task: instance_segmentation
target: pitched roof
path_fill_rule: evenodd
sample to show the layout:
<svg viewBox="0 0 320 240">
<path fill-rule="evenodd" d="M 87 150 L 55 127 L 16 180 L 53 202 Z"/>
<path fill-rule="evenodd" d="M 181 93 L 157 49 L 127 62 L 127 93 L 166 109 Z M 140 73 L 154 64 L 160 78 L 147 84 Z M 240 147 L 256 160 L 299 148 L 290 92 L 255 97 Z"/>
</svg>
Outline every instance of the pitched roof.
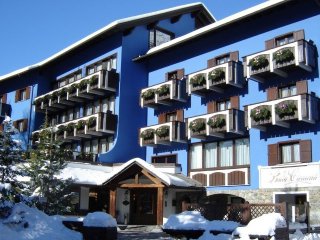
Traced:
<svg viewBox="0 0 320 240">
<path fill-rule="evenodd" d="M 175 47 L 178 47 L 187 42 L 191 42 L 196 39 L 203 38 L 204 35 L 209 34 L 218 33 L 222 28 L 229 27 L 242 21 L 246 20 L 255 16 L 262 16 L 271 10 L 275 12 L 279 9 L 284 7 L 290 4 L 293 5 L 297 5 L 298 3 L 305 8 L 300 10 L 303 11 L 308 7 L 311 8 L 315 5 L 313 1 L 302 1 L 298 2 L 298 0 L 293 1 L 291 0 L 269 0 L 257 5 L 232 15 L 196 30 L 155 47 L 147 51 L 146 54 L 133 59 L 135 61 L 146 59 L 156 54 Z M 318 8 L 320 7 L 318 3 Z"/>
<path fill-rule="evenodd" d="M 0 82 L 6 79 L 33 69 L 41 67 L 55 60 L 60 57 L 77 49 L 91 42 L 100 37 L 108 36 L 117 32 L 121 32 L 136 26 L 146 24 L 152 23 L 152 22 L 172 17 L 191 12 L 201 12 L 209 23 L 216 21 L 212 14 L 208 10 L 205 5 L 200 2 L 188 4 L 166 9 L 144 14 L 139 15 L 118 20 L 115 21 L 102 28 L 82 39 L 69 46 L 48 58 L 42 61 L 37 63 L 14 71 L 4 75 L 0 76 Z"/>
</svg>

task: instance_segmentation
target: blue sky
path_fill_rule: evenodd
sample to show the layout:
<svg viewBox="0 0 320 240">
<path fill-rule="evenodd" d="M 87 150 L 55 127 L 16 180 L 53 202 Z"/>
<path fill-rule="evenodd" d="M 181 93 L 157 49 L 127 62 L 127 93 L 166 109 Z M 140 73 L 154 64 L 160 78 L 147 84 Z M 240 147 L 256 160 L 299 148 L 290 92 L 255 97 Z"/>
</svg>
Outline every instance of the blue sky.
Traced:
<svg viewBox="0 0 320 240">
<path fill-rule="evenodd" d="M 190 3 L 197 2 L 192 0 L 26 0 L 0 0 L 0 76 L 23 67 L 34 64 L 43 60 L 66 47 L 101 28 L 115 20 L 177 6 Z M 219 20 L 225 17 L 263 2 L 265 0 L 203 0 L 203 2 L 214 16 Z"/>
</svg>

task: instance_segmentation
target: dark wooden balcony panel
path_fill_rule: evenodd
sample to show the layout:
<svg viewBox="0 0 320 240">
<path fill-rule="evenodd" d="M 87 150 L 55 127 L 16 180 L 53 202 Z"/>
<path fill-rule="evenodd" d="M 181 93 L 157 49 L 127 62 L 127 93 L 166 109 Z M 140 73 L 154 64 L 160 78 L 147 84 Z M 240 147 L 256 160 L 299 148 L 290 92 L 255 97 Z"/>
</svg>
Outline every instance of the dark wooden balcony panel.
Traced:
<svg viewBox="0 0 320 240">
<path fill-rule="evenodd" d="M 182 142 L 182 143 L 186 142 L 186 138 L 185 134 L 186 132 L 185 128 L 185 124 L 184 122 L 174 121 L 172 122 L 171 123 L 171 132 L 169 132 L 169 135 L 165 137 L 160 137 L 156 135 L 156 142 L 157 144 L 170 145 L 172 141 L 173 142 Z M 170 136 L 172 136 L 172 140 L 170 140 Z"/>
<path fill-rule="evenodd" d="M 246 174 L 244 172 L 240 171 L 233 171 L 229 173 L 228 174 L 228 185 L 241 185 L 245 184 L 246 180 L 246 178 L 245 180 Z"/>
<path fill-rule="evenodd" d="M 99 79 L 98 84 L 92 85 L 89 84 L 88 93 L 91 94 L 103 96 L 113 94 L 117 91 L 118 86 L 119 82 L 119 74 L 114 70 L 108 71 L 102 70 L 99 74 Z"/>
<path fill-rule="evenodd" d="M 10 116 L 11 114 L 11 105 L 9 104 L 4 103 L 0 103 L 0 117 L 4 118 L 6 115 Z"/>
<path fill-rule="evenodd" d="M 225 185 L 225 174 L 220 172 L 214 172 L 216 173 L 211 173 L 209 176 L 209 185 L 212 186 L 221 186 Z"/>
<path fill-rule="evenodd" d="M 100 131 L 106 133 L 114 134 L 115 130 L 116 132 L 117 124 L 117 116 L 115 115 L 110 111 L 103 113 L 102 112 L 98 114 L 98 131 Z"/>
</svg>

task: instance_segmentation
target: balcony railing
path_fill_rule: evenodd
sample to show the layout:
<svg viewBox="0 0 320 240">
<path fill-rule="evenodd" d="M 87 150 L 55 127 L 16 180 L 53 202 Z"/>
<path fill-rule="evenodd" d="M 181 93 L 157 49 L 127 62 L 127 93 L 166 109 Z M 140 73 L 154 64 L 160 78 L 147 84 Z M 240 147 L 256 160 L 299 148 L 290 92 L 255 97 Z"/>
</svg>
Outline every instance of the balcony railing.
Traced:
<svg viewBox="0 0 320 240">
<path fill-rule="evenodd" d="M 75 140 L 79 140 L 88 138 L 89 139 L 95 136 L 99 137 L 107 135 L 112 135 L 115 133 L 117 124 L 117 116 L 110 111 L 106 112 L 101 112 L 74 120 L 53 126 L 52 129 L 55 134 L 55 139 L 61 141 L 66 141 L 66 142 Z M 40 130 L 33 132 L 33 135 L 40 131 Z"/>
<path fill-rule="evenodd" d="M 140 96 L 140 106 L 143 107 L 148 107 L 155 108 L 160 105 L 171 105 L 178 101 L 179 102 L 185 102 L 187 98 L 187 95 L 185 91 L 185 81 L 183 80 L 179 80 L 173 79 L 175 80 L 171 80 L 143 89 L 142 90 Z"/>
<path fill-rule="evenodd" d="M 241 62 L 229 61 L 229 62 L 210 68 L 193 73 L 188 75 L 187 87 L 188 95 L 193 94 L 201 96 L 205 96 L 208 92 L 212 91 L 219 92 L 223 92 L 225 87 L 229 86 L 242 87 L 243 85 L 243 66 Z"/>
<path fill-rule="evenodd" d="M 173 122 L 168 122 L 147 127 L 143 128 L 141 128 L 139 134 L 139 138 L 140 146 L 154 146 L 158 144 L 161 145 L 169 145 L 173 142 L 186 142 L 185 133 L 185 124 L 184 122 L 176 121 L 171 121 Z"/>
<path fill-rule="evenodd" d="M 319 98 L 309 94 L 303 94 L 264 102 L 246 106 L 246 125 L 249 129 L 252 128 L 257 128 L 264 131 L 268 125 L 276 125 L 284 127 L 290 127 L 290 122 L 295 121 L 302 121 L 310 123 L 315 123 L 318 119 L 318 106 Z"/>
<path fill-rule="evenodd" d="M 224 138 L 225 134 L 229 133 L 240 134 L 240 135 L 244 134 L 244 112 L 240 110 L 234 109 L 229 109 L 223 111 L 192 117 L 187 119 L 187 135 L 188 139 L 195 138 L 204 139 L 209 136 L 218 137 Z"/>
<path fill-rule="evenodd" d="M 94 73 L 67 85 L 53 91 L 47 93 L 36 98 L 34 102 L 36 107 L 36 111 L 58 111 L 69 107 L 75 105 L 76 102 L 83 102 L 89 99 L 93 99 L 96 95 L 100 96 L 104 96 L 116 93 L 116 91 L 119 79 L 118 78 L 118 74 L 113 70 L 111 71 L 101 70 L 95 73 Z"/>
<path fill-rule="evenodd" d="M 246 77 L 254 79 L 259 82 L 263 82 L 270 77 L 277 75 L 284 77 L 287 77 L 287 73 L 294 68 L 302 69 L 305 71 L 311 72 L 313 67 L 315 66 L 315 61 L 316 59 L 314 46 L 310 43 L 304 40 L 301 40 L 294 42 L 271 49 L 257 53 L 248 56 L 244 59 L 245 65 L 245 72 Z"/>
</svg>

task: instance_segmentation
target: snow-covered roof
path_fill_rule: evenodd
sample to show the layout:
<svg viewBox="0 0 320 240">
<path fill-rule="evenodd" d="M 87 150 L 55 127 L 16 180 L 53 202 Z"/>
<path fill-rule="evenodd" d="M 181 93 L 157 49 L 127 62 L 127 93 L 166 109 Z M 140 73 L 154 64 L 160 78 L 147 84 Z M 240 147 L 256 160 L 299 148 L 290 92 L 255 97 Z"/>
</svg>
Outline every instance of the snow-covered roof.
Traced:
<svg viewBox="0 0 320 240">
<path fill-rule="evenodd" d="M 135 60 L 139 60 L 148 57 L 164 50 L 175 46 L 191 40 L 195 38 L 200 37 L 210 32 L 213 32 L 221 28 L 238 21 L 249 17 L 260 12 L 262 12 L 275 7 L 291 0 L 270 0 L 257 5 L 229 16 L 221 20 L 215 22 L 204 27 L 198 29 L 194 31 L 172 40 L 155 47 L 151 48 L 146 54 L 136 58 Z"/>
<path fill-rule="evenodd" d="M 179 174 L 167 173 L 162 171 L 151 164 L 139 158 L 134 158 L 119 166 L 114 167 L 101 165 L 95 165 L 83 163 L 69 163 L 67 167 L 62 171 L 61 176 L 65 179 L 72 178 L 76 184 L 97 185 L 97 186 L 101 185 L 106 184 L 131 166 L 136 164 L 145 169 L 161 180 L 164 184 L 168 186 L 185 187 L 202 187 L 201 183 L 186 176 L 182 174 L 178 173 Z"/>
<path fill-rule="evenodd" d="M 203 3 L 197 2 L 198 3 L 193 3 L 170 8 L 149 13 L 121 19 L 113 22 L 80 40 L 62 50 L 48 58 L 42 61 L 32 65 L 19 69 L 7 74 L 0 76 L 0 82 L 6 79 L 14 76 L 28 71 L 42 66 L 70 52 L 94 39 L 104 34 L 116 32 L 124 30 L 140 24 L 144 24 L 147 22 L 158 20 L 164 17 L 169 17 L 174 14 L 174 15 L 178 15 L 183 13 L 195 11 L 201 9 L 205 15 L 208 21 L 213 22 L 217 20 L 214 17 Z"/>
<path fill-rule="evenodd" d="M 161 180 L 164 184 L 168 186 L 185 187 L 202 187 L 202 185 L 198 182 L 189 178 L 187 182 L 186 180 L 187 177 L 181 174 L 171 174 L 163 172 L 158 169 L 151 164 L 150 164 L 143 160 L 139 158 L 134 158 L 127 162 L 122 165 L 122 166 L 112 173 L 110 177 L 105 183 L 106 184 L 120 174 L 133 165 L 136 164 L 149 171 L 153 175 Z"/>
</svg>

